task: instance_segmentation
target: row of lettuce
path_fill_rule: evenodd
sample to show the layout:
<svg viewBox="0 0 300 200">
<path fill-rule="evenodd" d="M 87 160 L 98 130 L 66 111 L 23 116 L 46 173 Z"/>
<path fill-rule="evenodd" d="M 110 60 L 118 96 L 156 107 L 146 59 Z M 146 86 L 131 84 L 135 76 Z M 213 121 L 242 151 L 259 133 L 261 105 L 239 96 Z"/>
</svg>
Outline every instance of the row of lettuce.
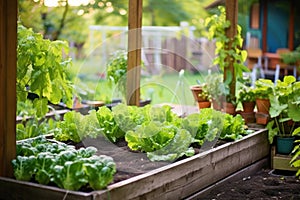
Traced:
<svg viewBox="0 0 300 200">
<path fill-rule="evenodd" d="M 95 148 L 89 147 L 85 150 L 81 149 L 77 150 L 72 146 L 66 145 L 65 142 L 70 142 L 79 143 L 87 138 L 104 139 L 114 143 L 120 140 L 125 140 L 128 146 L 131 150 L 146 153 L 150 161 L 174 161 L 184 156 L 191 156 L 195 154 L 192 144 L 196 143 L 199 147 L 205 142 L 221 140 L 236 140 L 252 132 L 245 129 L 245 124 L 243 118 L 239 115 L 234 116 L 211 109 L 202 109 L 199 113 L 195 113 L 183 118 L 179 117 L 172 111 L 170 106 L 163 106 L 161 107 L 149 105 L 143 107 L 129 106 L 120 104 L 110 109 L 106 107 L 101 107 L 97 110 L 92 110 L 86 115 L 73 111 L 68 112 L 64 115 L 64 119 L 56 121 L 52 120 L 41 122 L 34 127 L 29 128 L 27 124 L 17 124 L 17 135 L 23 139 L 32 135 L 32 131 L 40 130 L 41 133 L 53 133 L 55 143 L 38 137 L 38 142 L 33 139 L 19 141 L 17 147 L 17 157 L 13 162 L 15 173 L 15 177 L 19 180 L 34 180 L 42 184 L 54 183 L 59 187 L 72 190 L 77 190 L 86 185 L 95 190 L 104 188 L 111 182 L 116 171 L 116 166 L 110 156 L 97 156 Z M 29 121 L 26 123 L 33 123 Z"/>
</svg>

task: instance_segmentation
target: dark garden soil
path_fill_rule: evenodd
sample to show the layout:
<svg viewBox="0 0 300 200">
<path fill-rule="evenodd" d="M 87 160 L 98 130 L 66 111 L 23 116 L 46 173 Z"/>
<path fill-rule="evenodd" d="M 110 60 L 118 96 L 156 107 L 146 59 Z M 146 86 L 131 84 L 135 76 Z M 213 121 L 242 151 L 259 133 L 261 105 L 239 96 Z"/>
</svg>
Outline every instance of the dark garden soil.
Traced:
<svg viewBox="0 0 300 200">
<path fill-rule="evenodd" d="M 212 190 L 204 197 L 199 198 L 199 200 L 246 200 L 250 199 L 265 200 L 274 200 L 278 199 L 287 200 L 300 200 L 300 180 L 295 176 L 295 172 L 281 171 L 276 171 L 268 169 L 264 169 L 251 176 L 245 177 L 239 180 L 235 181 L 229 181 Z"/>
</svg>

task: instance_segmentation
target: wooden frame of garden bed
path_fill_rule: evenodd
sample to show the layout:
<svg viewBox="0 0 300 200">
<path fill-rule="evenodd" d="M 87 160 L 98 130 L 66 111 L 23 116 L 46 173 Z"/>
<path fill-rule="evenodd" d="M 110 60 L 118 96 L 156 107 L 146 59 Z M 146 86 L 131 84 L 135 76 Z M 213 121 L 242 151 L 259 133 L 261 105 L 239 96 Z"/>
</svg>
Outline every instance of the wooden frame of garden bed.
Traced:
<svg viewBox="0 0 300 200">
<path fill-rule="evenodd" d="M 0 177 L 0 199 L 32 199 L 33 197 L 37 199 L 67 199 L 93 200 L 146 199 L 182 199 L 187 197 L 242 169 L 268 156 L 270 152 L 270 146 L 267 137 L 267 132 L 265 128 L 234 142 L 230 142 L 188 158 L 134 177 L 128 179 L 108 186 L 108 188 L 104 190 L 89 192 L 89 193 L 69 191 L 53 187 L 27 182 L 19 181 L 12 179 Z"/>
</svg>

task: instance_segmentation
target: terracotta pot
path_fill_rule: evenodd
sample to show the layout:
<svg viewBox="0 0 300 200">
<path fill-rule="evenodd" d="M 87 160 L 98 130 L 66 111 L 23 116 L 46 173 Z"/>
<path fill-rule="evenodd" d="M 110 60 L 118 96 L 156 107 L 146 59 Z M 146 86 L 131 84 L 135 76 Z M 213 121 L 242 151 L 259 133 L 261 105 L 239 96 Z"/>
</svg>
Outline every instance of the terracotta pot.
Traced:
<svg viewBox="0 0 300 200">
<path fill-rule="evenodd" d="M 239 113 L 243 118 L 246 124 L 253 123 L 257 122 L 256 121 L 255 116 L 255 112 L 247 112 L 241 111 L 243 112 L 239 112 Z"/>
<path fill-rule="evenodd" d="M 201 101 L 203 102 L 198 102 L 198 105 L 199 109 L 206 108 L 210 108 L 211 106 L 211 102 L 209 101 Z"/>
<path fill-rule="evenodd" d="M 190 88 L 192 92 L 194 98 L 196 102 L 202 101 L 206 101 L 208 100 L 198 95 L 201 94 L 203 92 L 202 87 L 199 85 L 193 85 L 195 86 L 191 86 Z"/>
<path fill-rule="evenodd" d="M 257 112 L 255 115 L 256 121 L 257 124 L 266 125 L 268 122 L 270 118 L 269 114 L 261 113 Z"/>
<path fill-rule="evenodd" d="M 252 113 L 254 109 L 255 105 L 255 102 L 242 102 L 243 110 L 245 113 Z"/>
<path fill-rule="evenodd" d="M 222 103 L 217 101 L 218 100 L 212 99 L 213 109 L 218 110 L 218 111 L 222 110 Z"/>
<path fill-rule="evenodd" d="M 260 114 L 261 113 L 269 114 L 270 102 L 270 100 L 268 99 L 256 99 L 256 104 L 257 110 Z"/>
<path fill-rule="evenodd" d="M 223 108 L 225 112 L 229 114 L 234 115 L 236 114 L 236 106 L 233 104 L 228 102 L 224 102 L 223 104 Z"/>
</svg>

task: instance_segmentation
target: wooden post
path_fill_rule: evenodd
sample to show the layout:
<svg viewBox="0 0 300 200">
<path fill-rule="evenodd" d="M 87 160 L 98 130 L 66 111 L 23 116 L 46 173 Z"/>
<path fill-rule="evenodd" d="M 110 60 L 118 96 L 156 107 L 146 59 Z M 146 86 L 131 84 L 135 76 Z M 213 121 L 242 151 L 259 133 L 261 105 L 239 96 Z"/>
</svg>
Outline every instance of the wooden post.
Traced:
<svg viewBox="0 0 300 200">
<path fill-rule="evenodd" d="M 236 0 L 227 0 L 225 1 L 226 13 L 226 19 L 230 21 L 231 25 L 230 26 L 226 31 L 226 36 L 229 38 L 234 38 L 237 33 L 238 5 L 238 1 Z M 232 74 L 232 80 L 229 86 L 230 90 L 230 94 L 234 97 L 235 97 L 235 92 L 236 78 L 234 70 L 234 59 L 231 57 L 227 58 L 227 60 L 229 64 L 229 66 L 224 68 L 224 81 L 226 80 L 228 71 Z M 232 42 L 229 42 L 228 49 L 232 48 Z"/>
<path fill-rule="evenodd" d="M 139 105 L 140 97 L 140 87 L 141 53 L 141 44 L 142 12 L 142 0 L 129 0 L 129 4 L 128 25 L 128 57 L 127 80 L 127 105 Z"/>
<path fill-rule="evenodd" d="M 261 1 L 263 5 L 263 16 L 262 33 L 262 49 L 263 53 L 264 53 L 268 51 L 267 46 L 267 34 L 268 18 L 268 1 Z"/>
<path fill-rule="evenodd" d="M 291 4 L 290 7 L 290 12 L 289 27 L 289 31 L 288 46 L 291 51 L 295 50 L 294 49 L 294 40 L 295 28 L 294 24 L 295 26 L 295 1 L 291 1 L 290 4 Z"/>
<path fill-rule="evenodd" d="M 17 35 L 17 0 L 1 0 L 0 7 L 0 67 L 0 176 L 12 177 L 13 173 L 12 165 L 11 164 L 11 160 L 15 158 L 16 154 L 16 94 L 16 63 L 17 57 L 16 53 Z"/>
</svg>

